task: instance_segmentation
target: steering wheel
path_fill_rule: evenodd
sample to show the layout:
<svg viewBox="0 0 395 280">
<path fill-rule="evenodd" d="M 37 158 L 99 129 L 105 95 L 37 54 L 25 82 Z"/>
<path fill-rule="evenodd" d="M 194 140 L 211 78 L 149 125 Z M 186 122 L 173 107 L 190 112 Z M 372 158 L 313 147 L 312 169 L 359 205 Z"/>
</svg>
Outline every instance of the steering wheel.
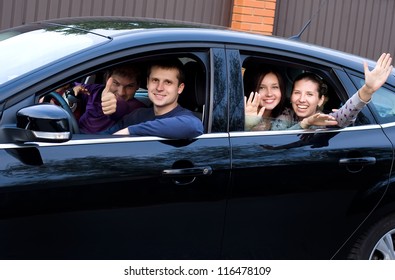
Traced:
<svg viewBox="0 0 395 280">
<path fill-rule="evenodd" d="M 48 102 L 48 103 L 53 99 L 60 104 L 61 107 L 66 110 L 70 117 L 69 119 L 70 121 L 71 126 L 71 130 L 73 134 L 79 134 L 80 132 L 77 120 L 76 119 L 68 104 L 67 103 L 61 95 L 55 92 L 51 92 L 44 97 L 44 102 Z"/>
</svg>

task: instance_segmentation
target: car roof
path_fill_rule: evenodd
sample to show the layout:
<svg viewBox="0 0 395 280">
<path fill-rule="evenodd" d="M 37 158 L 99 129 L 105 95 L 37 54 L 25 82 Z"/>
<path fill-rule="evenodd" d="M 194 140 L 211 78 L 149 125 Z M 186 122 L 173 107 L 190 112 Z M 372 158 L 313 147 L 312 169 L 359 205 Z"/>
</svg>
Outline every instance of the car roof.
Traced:
<svg viewBox="0 0 395 280">
<path fill-rule="evenodd" d="M 38 24 L 64 26 L 70 28 L 74 28 L 82 31 L 95 33 L 95 34 L 103 36 L 115 36 L 120 33 L 126 32 L 130 32 L 134 30 L 143 30 L 159 28 L 163 29 L 166 28 L 170 29 L 173 28 L 196 28 L 219 29 L 227 29 L 226 27 L 201 23 L 173 20 L 149 18 L 133 17 L 101 16 L 91 16 L 89 17 L 77 17 L 53 19 L 34 22 L 31 24 Z"/>
<path fill-rule="evenodd" d="M 132 41 L 135 41 L 136 46 L 141 45 L 168 42 L 194 42 L 217 43 L 229 45 L 240 45 L 285 51 L 296 56 L 301 55 L 329 63 L 363 72 L 362 61 L 367 61 L 371 67 L 374 65 L 375 61 L 355 55 L 332 49 L 287 38 L 245 32 L 232 30 L 226 27 L 199 23 L 171 20 L 130 17 L 101 17 L 84 17 L 66 18 L 41 21 L 29 24 L 24 27 L 33 25 L 50 26 L 58 28 L 66 28 L 71 29 L 80 34 L 88 34 L 107 38 L 113 41 L 120 42 L 116 47 L 127 46 L 121 42 L 127 43 L 128 47 L 134 46 Z M 394 69 L 392 79 L 395 75 Z M 113 43 L 111 47 L 115 47 Z"/>
<path fill-rule="evenodd" d="M 286 50 L 292 52 L 305 54 L 322 59 L 323 54 L 330 56 L 327 60 L 341 65 L 346 64 L 352 65 L 355 60 L 359 64 L 361 59 L 370 60 L 354 55 L 316 45 L 286 38 L 259 34 L 233 30 L 226 27 L 193 22 L 188 22 L 175 20 L 157 19 L 152 18 L 101 16 L 94 16 L 90 17 L 77 17 L 46 20 L 31 23 L 23 26 L 23 29 L 30 25 L 40 25 L 72 29 L 77 33 L 87 33 L 108 38 L 126 37 L 135 34 L 141 33 L 158 35 L 157 30 L 165 31 L 164 35 L 168 41 L 181 41 L 212 42 L 230 44 L 240 44 Z M 158 36 L 158 41 L 164 39 Z"/>
<path fill-rule="evenodd" d="M 182 41 L 194 41 L 198 42 L 205 41 L 228 44 L 241 44 L 255 46 L 259 46 L 276 49 L 279 48 L 295 53 L 299 53 L 313 57 L 319 58 L 321 60 L 326 58 L 328 62 L 334 63 L 347 67 L 354 68 L 360 66 L 363 59 L 371 64 L 375 64 L 372 60 L 359 56 L 297 40 L 269 35 L 265 35 L 240 31 L 232 30 L 226 27 L 201 23 L 172 20 L 149 18 L 129 17 L 99 16 L 97 17 L 80 17 L 46 20 L 38 22 L 39 24 L 64 26 L 100 36 L 115 38 L 143 32 L 148 35 L 151 31 L 154 35 L 156 30 L 166 31 L 164 34 L 168 41 L 184 39 Z M 159 36 L 157 40 L 163 40 Z M 242 37 L 243 41 L 239 41 Z"/>
</svg>

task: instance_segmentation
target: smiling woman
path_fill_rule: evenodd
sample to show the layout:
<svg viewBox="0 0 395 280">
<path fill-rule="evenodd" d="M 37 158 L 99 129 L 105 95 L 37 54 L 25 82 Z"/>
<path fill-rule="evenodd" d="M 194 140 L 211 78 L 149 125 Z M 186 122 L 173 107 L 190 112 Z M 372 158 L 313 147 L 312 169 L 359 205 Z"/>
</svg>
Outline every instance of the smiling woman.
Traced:
<svg viewBox="0 0 395 280">
<path fill-rule="evenodd" d="M 272 130 L 322 128 L 333 126 L 342 127 L 346 127 L 354 123 L 359 113 L 370 101 L 374 93 L 381 88 L 390 75 L 392 68 L 392 56 L 388 53 L 383 53 L 379 58 L 374 69 L 370 70 L 364 61 L 365 82 L 353 96 L 340 108 L 333 108 L 332 112 L 324 112 L 324 105 L 330 98 L 328 92 L 328 85 L 318 74 L 308 71 L 304 71 L 293 79 L 289 102 L 292 108 L 286 107 L 286 97 L 285 86 L 283 80 L 283 74 L 269 66 L 262 67 L 256 70 L 255 79 L 244 78 L 245 83 L 252 83 L 255 87 L 255 92 L 251 92 L 250 96 L 245 98 L 245 130 Z M 246 84 L 245 89 L 251 86 Z"/>
</svg>

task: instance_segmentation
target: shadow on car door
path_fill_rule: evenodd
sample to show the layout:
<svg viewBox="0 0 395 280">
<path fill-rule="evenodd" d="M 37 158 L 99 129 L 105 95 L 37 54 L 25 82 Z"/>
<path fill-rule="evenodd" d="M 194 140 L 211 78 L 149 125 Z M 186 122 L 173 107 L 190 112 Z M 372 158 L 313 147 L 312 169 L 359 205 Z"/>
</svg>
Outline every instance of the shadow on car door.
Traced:
<svg viewBox="0 0 395 280">
<path fill-rule="evenodd" d="M 41 143 L 28 146 L 4 145 L 0 150 L 1 159 L 0 168 L 0 259 L 212 259 L 219 258 L 225 207 L 225 193 L 229 177 L 229 166 L 228 137 L 212 137 L 205 135 L 191 141 L 165 140 L 154 137 L 112 137 L 93 138 L 78 136 L 67 142 L 52 144 Z M 23 162 L 23 158 L 31 158 L 30 162 Z"/>
<path fill-rule="evenodd" d="M 279 133 L 266 132 L 252 133 L 231 133 L 232 151 L 232 193 L 228 205 L 224 246 L 224 256 L 231 258 L 286 259 L 331 259 L 374 208 L 386 190 L 392 159 L 392 146 L 378 125 L 373 125 L 334 130 L 327 130 L 314 132 L 286 131 Z"/>
</svg>

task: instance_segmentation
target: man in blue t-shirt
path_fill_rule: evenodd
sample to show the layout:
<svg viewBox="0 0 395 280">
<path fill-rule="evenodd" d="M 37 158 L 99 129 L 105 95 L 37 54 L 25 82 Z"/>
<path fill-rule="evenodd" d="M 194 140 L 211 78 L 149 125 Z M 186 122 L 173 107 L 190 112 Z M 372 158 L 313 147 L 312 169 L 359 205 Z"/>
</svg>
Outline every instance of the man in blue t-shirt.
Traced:
<svg viewBox="0 0 395 280">
<path fill-rule="evenodd" d="M 149 67 L 147 81 L 148 96 L 154 106 L 147 108 L 139 108 L 128 114 L 108 130 L 107 133 L 118 135 L 145 136 L 155 136 L 176 139 L 190 139 L 198 136 L 203 133 L 203 123 L 191 111 L 181 107 L 178 103 L 178 97 L 183 91 L 185 84 L 184 85 L 185 76 L 182 63 L 177 59 L 168 59 L 155 62 Z"/>
</svg>

